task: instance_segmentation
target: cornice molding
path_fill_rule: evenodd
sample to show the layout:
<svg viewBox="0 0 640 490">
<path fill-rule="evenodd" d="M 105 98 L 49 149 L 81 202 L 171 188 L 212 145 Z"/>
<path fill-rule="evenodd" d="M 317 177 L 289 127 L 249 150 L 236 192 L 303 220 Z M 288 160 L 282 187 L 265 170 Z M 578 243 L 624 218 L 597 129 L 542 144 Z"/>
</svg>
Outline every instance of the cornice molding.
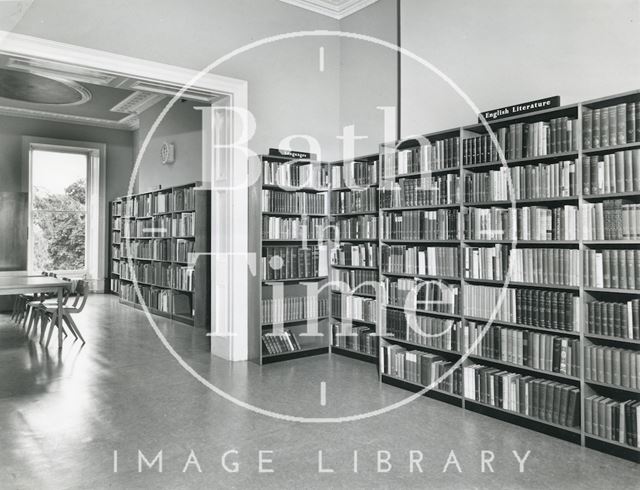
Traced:
<svg viewBox="0 0 640 490">
<path fill-rule="evenodd" d="M 131 114 L 117 121 L 91 117 L 57 113 L 48 111 L 28 109 L 4 106 L 0 106 L 0 115 L 35 119 L 85 125 L 112 129 L 132 131 L 138 129 L 139 125 L 139 121 L 136 114 Z"/>
<path fill-rule="evenodd" d="M 282 2 L 312 11 L 335 19 L 340 20 L 374 3 L 379 0 L 346 0 L 338 5 L 333 2 L 326 0 L 281 0 Z"/>
</svg>

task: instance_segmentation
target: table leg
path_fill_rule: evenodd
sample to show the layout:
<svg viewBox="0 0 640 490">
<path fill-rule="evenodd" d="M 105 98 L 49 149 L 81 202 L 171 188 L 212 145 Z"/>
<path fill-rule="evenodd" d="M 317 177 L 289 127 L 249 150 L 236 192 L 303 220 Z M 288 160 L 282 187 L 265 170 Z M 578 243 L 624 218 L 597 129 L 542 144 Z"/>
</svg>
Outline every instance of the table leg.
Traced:
<svg viewBox="0 0 640 490">
<path fill-rule="evenodd" d="M 58 350 L 62 350 L 63 337 L 62 326 L 62 308 L 63 292 L 63 288 L 58 288 L 57 295 L 57 308 L 58 312 L 57 317 L 58 339 Z"/>
</svg>

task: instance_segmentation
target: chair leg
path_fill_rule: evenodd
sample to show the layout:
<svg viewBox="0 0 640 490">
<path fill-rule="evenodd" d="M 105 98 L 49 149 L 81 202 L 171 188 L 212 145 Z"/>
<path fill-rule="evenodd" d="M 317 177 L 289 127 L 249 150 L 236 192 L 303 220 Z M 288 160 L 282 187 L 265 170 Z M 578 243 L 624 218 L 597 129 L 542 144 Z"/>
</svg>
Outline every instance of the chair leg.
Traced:
<svg viewBox="0 0 640 490">
<path fill-rule="evenodd" d="M 42 344 L 44 341 L 44 339 L 49 319 L 47 314 L 44 312 L 39 312 L 40 326 L 40 343 Z"/>
<path fill-rule="evenodd" d="M 11 320 L 15 320 L 16 319 L 18 315 L 18 311 L 21 297 L 19 296 L 20 295 L 16 296 L 14 302 L 11 316 Z"/>
<path fill-rule="evenodd" d="M 69 330 L 75 338 L 77 341 L 78 339 L 78 333 L 74 327 L 72 323 L 72 321 L 67 313 L 63 313 L 63 324 L 66 324 Z"/>
<path fill-rule="evenodd" d="M 67 314 L 66 317 L 70 323 L 72 327 L 72 328 L 80 339 L 83 344 L 87 343 L 86 342 L 79 329 L 77 325 L 73 319 L 71 315 Z"/>
<path fill-rule="evenodd" d="M 28 315 L 25 316 L 25 327 L 27 324 L 27 317 L 28 319 L 28 325 L 26 329 L 26 335 L 29 336 L 33 333 L 37 333 L 38 311 L 33 307 L 29 307 Z M 31 331 L 33 327 L 33 332 Z"/>
<path fill-rule="evenodd" d="M 52 336 L 55 329 L 60 327 L 57 323 L 57 313 L 53 313 L 51 316 L 50 323 L 50 327 L 49 332 L 45 346 L 47 349 L 48 347 Z"/>
</svg>

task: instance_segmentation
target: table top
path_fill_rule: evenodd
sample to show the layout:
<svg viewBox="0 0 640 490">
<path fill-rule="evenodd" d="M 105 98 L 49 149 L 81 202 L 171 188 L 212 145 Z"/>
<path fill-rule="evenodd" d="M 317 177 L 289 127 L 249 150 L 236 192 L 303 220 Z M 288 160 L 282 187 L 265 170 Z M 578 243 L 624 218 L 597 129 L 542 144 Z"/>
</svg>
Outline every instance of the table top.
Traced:
<svg viewBox="0 0 640 490">
<path fill-rule="evenodd" d="M 0 292 L 5 291 L 9 291 L 19 289 L 38 289 L 43 290 L 49 288 L 53 290 L 63 287 L 68 287 L 71 283 L 58 278 L 44 276 L 12 275 L 10 276 L 0 276 Z"/>
</svg>

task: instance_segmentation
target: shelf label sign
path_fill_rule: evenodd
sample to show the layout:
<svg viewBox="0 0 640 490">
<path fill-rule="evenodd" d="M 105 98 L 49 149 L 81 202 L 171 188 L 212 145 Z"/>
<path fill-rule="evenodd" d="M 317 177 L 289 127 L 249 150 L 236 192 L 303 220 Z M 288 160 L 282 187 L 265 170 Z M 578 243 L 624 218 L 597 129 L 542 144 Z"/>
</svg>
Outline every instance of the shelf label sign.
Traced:
<svg viewBox="0 0 640 490">
<path fill-rule="evenodd" d="M 505 118 L 524 114 L 541 110 L 558 107 L 560 106 L 560 96 L 552 96 L 523 103 L 522 103 L 482 112 L 482 116 L 489 122 Z M 482 119 L 478 116 L 478 122 L 481 123 Z"/>
<path fill-rule="evenodd" d="M 272 156 L 282 157 L 303 160 L 314 160 L 318 157 L 316 155 L 311 153 L 298 151 L 280 149 L 274 148 L 269 148 L 269 155 Z"/>
</svg>

